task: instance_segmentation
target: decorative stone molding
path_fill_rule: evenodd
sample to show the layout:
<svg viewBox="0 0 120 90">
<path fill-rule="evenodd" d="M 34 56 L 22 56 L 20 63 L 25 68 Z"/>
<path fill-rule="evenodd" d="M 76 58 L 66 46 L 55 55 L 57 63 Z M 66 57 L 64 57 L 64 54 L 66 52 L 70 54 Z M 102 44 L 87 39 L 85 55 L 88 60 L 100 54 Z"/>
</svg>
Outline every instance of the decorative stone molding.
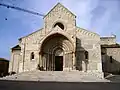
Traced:
<svg viewBox="0 0 120 90">
<path fill-rule="evenodd" d="M 92 37 L 99 37 L 99 35 L 93 32 L 88 31 L 84 29 L 77 27 L 77 29 L 76 29 L 78 34 L 84 35 Z"/>
<path fill-rule="evenodd" d="M 46 20 L 53 17 L 55 15 L 55 16 L 59 17 L 61 14 L 61 13 L 66 15 L 67 17 L 72 19 L 76 17 L 75 15 L 62 5 L 59 3 L 52 9 L 50 9 L 52 10 L 48 12 L 48 14 L 43 18 Z M 59 11 L 59 12 L 58 13 L 58 11 Z M 54 15 L 53 15 L 53 14 L 54 14 Z"/>
</svg>

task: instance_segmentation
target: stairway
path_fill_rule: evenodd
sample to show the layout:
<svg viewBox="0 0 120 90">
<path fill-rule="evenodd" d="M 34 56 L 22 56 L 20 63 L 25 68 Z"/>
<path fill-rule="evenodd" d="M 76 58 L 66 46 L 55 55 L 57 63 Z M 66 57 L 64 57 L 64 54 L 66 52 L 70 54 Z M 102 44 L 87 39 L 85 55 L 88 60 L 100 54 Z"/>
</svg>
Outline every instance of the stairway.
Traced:
<svg viewBox="0 0 120 90">
<path fill-rule="evenodd" d="M 0 79 L 3 80 L 18 80 L 22 81 L 20 80 L 25 81 L 50 81 L 65 82 L 109 82 L 108 80 L 97 77 L 96 76 L 96 75 L 85 72 L 75 71 L 42 71 L 37 70 L 33 71 L 30 71 L 24 72 L 17 74 L 9 76 L 7 76 Z"/>
</svg>

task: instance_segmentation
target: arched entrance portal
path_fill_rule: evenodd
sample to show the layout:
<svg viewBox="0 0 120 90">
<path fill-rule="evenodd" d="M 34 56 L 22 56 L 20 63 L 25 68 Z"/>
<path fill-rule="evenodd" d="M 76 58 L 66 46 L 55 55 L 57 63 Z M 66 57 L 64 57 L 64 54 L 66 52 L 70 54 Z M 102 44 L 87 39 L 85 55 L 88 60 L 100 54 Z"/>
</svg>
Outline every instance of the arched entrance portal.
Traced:
<svg viewBox="0 0 120 90">
<path fill-rule="evenodd" d="M 55 71 L 63 71 L 63 60 L 64 52 L 61 48 L 57 48 L 59 49 L 56 49 L 54 53 L 55 53 Z"/>
<path fill-rule="evenodd" d="M 41 55 L 41 61 L 40 66 L 44 67 L 45 70 L 50 71 L 63 71 L 64 69 L 68 69 L 72 68 L 73 64 L 73 45 L 69 39 L 63 35 L 56 33 L 58 34 L 54 34 L 46 38 L 43 42 L 41 46 L 41 51 L 40 49 Z"/>
</svg>

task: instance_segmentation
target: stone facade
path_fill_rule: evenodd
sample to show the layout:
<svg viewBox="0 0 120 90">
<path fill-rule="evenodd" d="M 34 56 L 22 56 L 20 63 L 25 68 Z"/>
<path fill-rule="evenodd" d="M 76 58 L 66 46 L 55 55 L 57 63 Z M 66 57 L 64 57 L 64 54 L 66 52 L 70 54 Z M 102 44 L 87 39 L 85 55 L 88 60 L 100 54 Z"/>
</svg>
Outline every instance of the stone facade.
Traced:
<svg viewBox="0 0 120 90">
<path fill-rule="evenodd" d="M 97 34 L 78 27 L 76 25 L 76 16 L 66 8 L 62 5 L 59 3 L 49 12 L 44 17 L 44 27 L 41 29 L 37 31 L 19 39 L 19 44 L 11 50 L 11 59 L 9 67 L 9 72 L 13 71 L 17 73 L 34 70 L 38 68 L 42 68 L 46 71 L 75 71 L 75 70 L 87 72 L 92 72 L 97 73 L 102 76 L 102 68 L 101 49 L 101 43 L 104 43 L 104 40 L 100 38 L 101 37 Z"/>
<path fill-rule="evenodd" d="M 108 42 L 112 44 L 102 44 L 101 46 L 101 50 L 102 62 L 103 66 L 102 64 L 103 68 L 103 71 L 106 72 L 116 74 L 120 74 L 120 45 L 114 42 L 115 41 L 116 41 L 116 38 L 114 37 L 107 37 L 110 38 L 115 39 L 113 40 L 111 40 L 107 39 L 111 42 Z"/>
</svg>

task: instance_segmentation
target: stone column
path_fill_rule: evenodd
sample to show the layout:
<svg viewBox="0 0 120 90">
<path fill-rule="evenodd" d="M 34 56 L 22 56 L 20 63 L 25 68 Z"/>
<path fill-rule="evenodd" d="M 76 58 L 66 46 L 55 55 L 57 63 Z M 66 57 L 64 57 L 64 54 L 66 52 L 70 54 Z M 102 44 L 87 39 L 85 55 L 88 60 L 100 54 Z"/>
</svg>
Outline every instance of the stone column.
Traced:
<svg viewBox="0 0 120 90">
<path fill-rule="evenodd" d="M 12 52 L 12 70 L 11 70 L 13 73 L 14 69 L 14 54 Z"/>
<path fill-rule="evenodd" d="M 63 57 L 63 70 L 65 68 L 65 64 L 66 56 L 66 52 L 64 52 Z"/>
<path fill-rule="evenodd" d="M 70 72 L 73 68 L 73 55 L 71 51 L 69 54 L 69 65 L 70 63 L 69 67 L 70 66 L 69 68 Z"/>
<path fill-rule="evenodd" d="M 49 63 L 50 65 L 49 58 L 49 52 L 47 53 L 47 57 L 46 64 L 47 62 L 46 69 L 48 72 L 49 70 L 49 65 L 50 67 Z"/>
<path fill-rule="evenodd" d="M 20 53 L 19 55 L 18 59 L 19 57 L 18 62 L 17 73 L 19 73 L 19 69 L 20 57 Z"/>
<path fill-rule="evenodd" d="M 39 55 L 39 62 L 40 68 L 43 64 L 42 63 L 42 56 L 40 52 Z"/>
<path fill-rule="evenodd" d="M 75 52 L 72 52 L 73 57 L 72 55 L 73 63 L 73 70 L 75 70 L 76 64 Z"/>
<path fill-rule="evenodd" d="M 52 56 L 52 71 L 54 71 L 54 62 L 53 53 Z"/>
<path fill-rule="evenodd" d="M 25 52 L 26 48 L 25 50 L 26 46 L 26 38 L 25 41 L 22 46 L 23 48 L 22 57 L 23 63 L 22 72 L 24 72 L 25 68 Z"/>
<path fill-rule="evenodd" d="M 70 67 L 71 69 L 70 64 L 70 53 L 68 51 L 68 68 L 70 72 Z"/>
</svg>

